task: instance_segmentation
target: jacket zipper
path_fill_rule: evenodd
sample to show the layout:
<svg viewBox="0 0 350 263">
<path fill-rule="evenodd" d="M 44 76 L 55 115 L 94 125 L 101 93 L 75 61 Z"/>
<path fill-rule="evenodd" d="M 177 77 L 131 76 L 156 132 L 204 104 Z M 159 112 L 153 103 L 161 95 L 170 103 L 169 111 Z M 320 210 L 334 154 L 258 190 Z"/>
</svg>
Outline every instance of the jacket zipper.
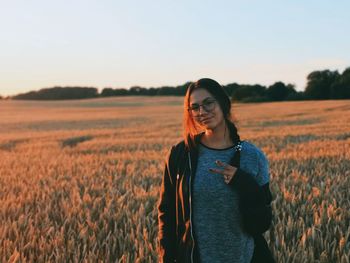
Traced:
<svg viewBox="0 0 350 263">
<path fill-rule="evenodd" d="M 189 198 L 190 214 L 190 218 L 191 232 L 191 236 L 193 243 L 192 241 L 191 256 L 191 262 L 193 263 L 193 255 L 194 243 L 194 239 L 192 229 L 192 211 L 191 204 L 192 200 L 191 195 L 191 184 L 192 172 L 192 168 L 191 161 L 190 152 L 188 152 L 188 156 L 190 172 L 189 187 Z"/>
</svg>

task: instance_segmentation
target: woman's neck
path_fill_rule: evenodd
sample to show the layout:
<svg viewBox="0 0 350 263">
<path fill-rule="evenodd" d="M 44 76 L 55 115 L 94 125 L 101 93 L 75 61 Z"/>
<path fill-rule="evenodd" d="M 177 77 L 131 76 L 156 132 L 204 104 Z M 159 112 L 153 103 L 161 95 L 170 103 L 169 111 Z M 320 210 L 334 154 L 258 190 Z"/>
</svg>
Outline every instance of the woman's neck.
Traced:
<svg viewBox="0 0 350 263">
<path fill-rule="evenodd" d="M 203 135 L 202 134 L 201 142 L 206 145 L 210 147 L 217 148 L 225 148 L 233 145 L 233 143 L 230 137 L 229 131 L 227 126 L 225 124 L 223 125 L 218 127 L 214 130 L 207 129 Z"/>
</svg>

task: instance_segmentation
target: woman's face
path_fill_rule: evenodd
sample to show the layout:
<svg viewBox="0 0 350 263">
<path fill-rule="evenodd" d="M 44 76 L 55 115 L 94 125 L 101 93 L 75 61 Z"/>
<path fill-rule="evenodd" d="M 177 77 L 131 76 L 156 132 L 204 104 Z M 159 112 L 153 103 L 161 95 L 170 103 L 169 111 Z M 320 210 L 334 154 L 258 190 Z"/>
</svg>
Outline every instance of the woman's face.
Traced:
<svg viewBox="0 0 350 263">
<path fill-rule="evenodd" d="M 223 113 L 218 103 L 210 93 L 204 89 L 200 88 L 192 91 L 190 97 L 189 112 L 196 124 L 198 124 L 204 128 L 213 130 L 220 125 L 224 124 L 224 118 Z"/>
</svg>

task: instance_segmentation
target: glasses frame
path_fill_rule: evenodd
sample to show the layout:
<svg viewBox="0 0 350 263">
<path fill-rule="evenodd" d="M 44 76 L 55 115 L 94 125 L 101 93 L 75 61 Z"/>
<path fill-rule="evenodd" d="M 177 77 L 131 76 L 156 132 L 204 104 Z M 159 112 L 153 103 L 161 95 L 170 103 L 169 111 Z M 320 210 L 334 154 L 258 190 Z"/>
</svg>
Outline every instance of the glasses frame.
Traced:
<svg viewBox="0 0 350 263">
<path fill-rule="evenodd" d="M 216 102 L 216 100 L 212 98 L 208 98 L 207 102 L 206 99 L 201 103 L 203 104 L 198 104 L 198 109 L 194 115 L 194 111 L 193 107 L 189 107 L 188 110 L 191 115 L 191 116 L 195 117 L 199 116 L 201 107 L 202 107 L 202 110 L 205 110 L 207 112 L 211 112 L 215 110 Z M 213 103 L 212 109 L 208 109 L 206 104 L 208 104 L 209 103 Z"/>
</svg>

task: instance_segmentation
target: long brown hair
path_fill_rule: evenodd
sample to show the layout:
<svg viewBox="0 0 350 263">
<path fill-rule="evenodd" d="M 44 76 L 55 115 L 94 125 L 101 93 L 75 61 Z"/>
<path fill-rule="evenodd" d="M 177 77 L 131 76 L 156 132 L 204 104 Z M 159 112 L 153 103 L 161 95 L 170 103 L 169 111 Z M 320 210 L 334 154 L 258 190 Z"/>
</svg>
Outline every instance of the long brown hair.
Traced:
<svg viewBox="0 0 350 263">
<path fill-rule="evenodd" d="M 202 78 L 195 82 L 190 84 L 187 90 L 184 100 L 184 110 L 183 127 L 184 125 L 183 135 L 186 146 L 189 147 L 189 144 L 195 145 L 195 135 L 199 133 L 199 128 L 194 121 L 189 111 L 188 110 L 190 106 L 190 97 L 193 90 L 198 89 L 204 89 L 210 93 L 214 97 L 218 103 L 223 113 L 226 124 L 229 130 L 230 137 L 234 144 L 236 144 L 240 141 L 240 137 L 238 133 L 237 129 L 232 119 L 231 110 L 231 102 L 229 96 L 220 84 L 214 80 L 209 78 Z"/>
</svg>

